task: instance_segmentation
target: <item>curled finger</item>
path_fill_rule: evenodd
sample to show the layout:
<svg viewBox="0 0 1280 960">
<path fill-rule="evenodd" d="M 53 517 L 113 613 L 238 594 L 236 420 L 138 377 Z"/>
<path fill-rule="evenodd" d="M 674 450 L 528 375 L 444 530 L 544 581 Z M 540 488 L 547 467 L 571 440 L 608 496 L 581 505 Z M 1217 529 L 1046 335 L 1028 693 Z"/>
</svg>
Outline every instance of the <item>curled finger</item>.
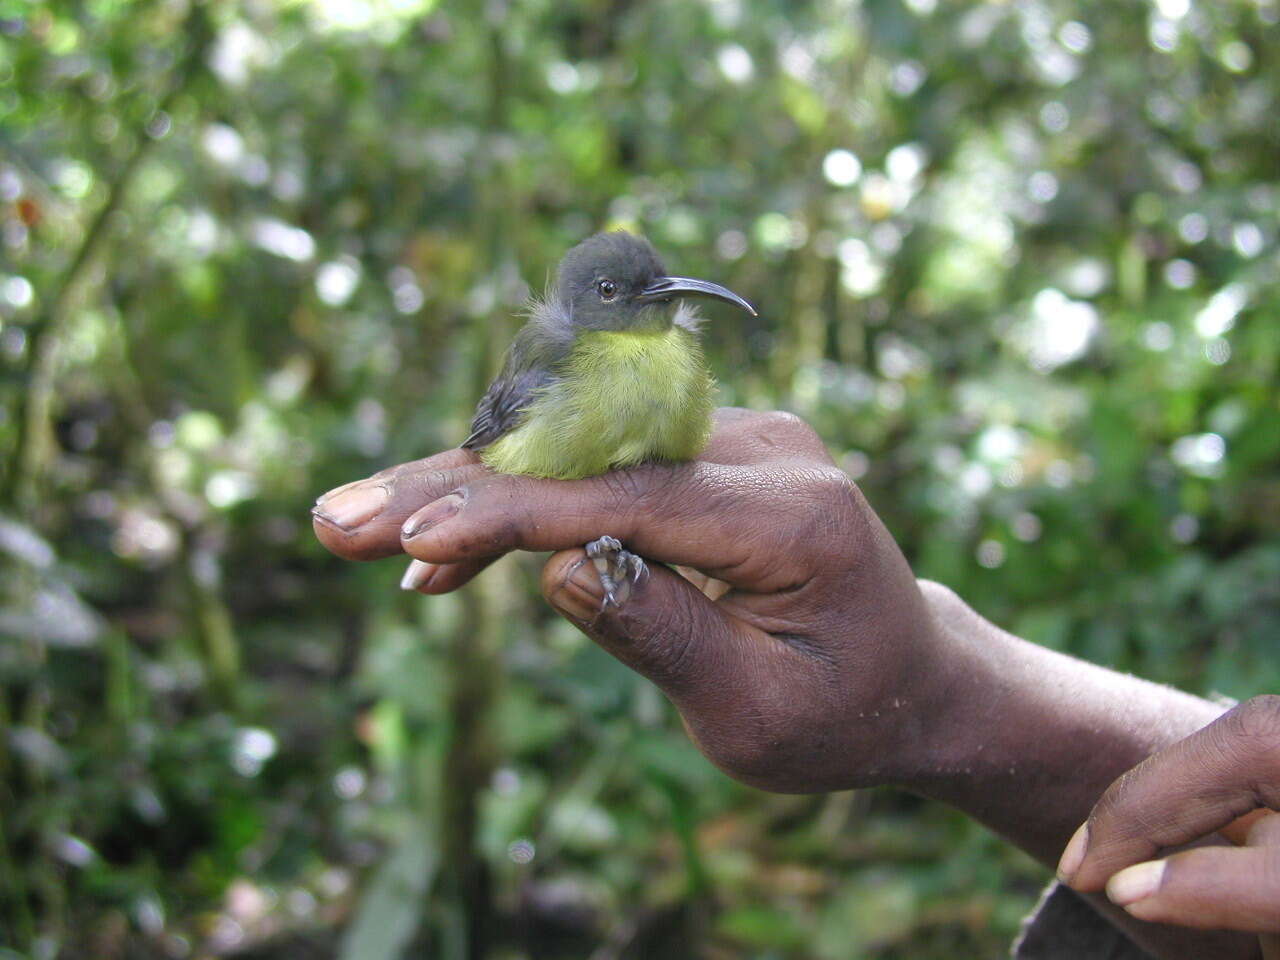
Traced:
<svg viewBox="0 0 1280 960">
<path fill-rule="evenodd" d="M 1257 808 L 1280 809 L 1280 696 L 1263 696 L 1238 705 L 1201 730 L 1148 758 L 1111 785 L 1068 845 L 1058 868 L 1061 878 L 1079 891 L 1099 890 L 1113 874 L 1133 864 L 1150 860 L 1164 850 L 1202 839 Z"/>
<path fill-rule="evenodd" d="M 409 562 L 400 583 L 402 589 L 429 595 L 449 593 L 464 585 L 489 566 L 496 558 L 485 558 L 449 564 L 434 564 L 415 559 Z"/>
<path fill-rule="evenodd" d="M 1179 853 L 1162 860 L 1144 862 L 1129 867 L 1112 876 L 1106 887 L 1108 897 L 1138 919 L 1211 929 L 1227 929 L 1259 933 L 1280 932 L 1280 845 L 1243 847 L 1203 847 Z"/>
</svg>

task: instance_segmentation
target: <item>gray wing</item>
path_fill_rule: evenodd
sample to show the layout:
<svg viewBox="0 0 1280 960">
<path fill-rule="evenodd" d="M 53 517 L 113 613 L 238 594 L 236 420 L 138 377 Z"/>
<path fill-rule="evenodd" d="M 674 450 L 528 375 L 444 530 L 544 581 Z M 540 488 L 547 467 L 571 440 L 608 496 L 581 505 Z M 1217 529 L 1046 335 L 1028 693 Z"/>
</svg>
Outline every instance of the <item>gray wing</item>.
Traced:
<svg viewBox="0 0 1280 960">
<path fill-rule="evenodd" d="M 503 372 L 494 380 L 477 406 L 468 438 L 461 444 L 463 448 L 479 450 L 489 445 L 522 422 L 524 413 L 533 398 L 534 391 L 554 381 L 555 377 L 546 368 L 509 371 L 505 367 Z"/>
<path fill-rule="evenodd" d="M 463 448 L 478 450 L 490 445 L 506 433 L 520 425 L 536 391 L 557 381 L 556 365 L 569 352 L 565 336 L 535 315 L 534 319 L 521 328 L 507 353 L 502 370 L 491 384 L 477 406 L 468 438 L 462 444 Z"/>
</svg>

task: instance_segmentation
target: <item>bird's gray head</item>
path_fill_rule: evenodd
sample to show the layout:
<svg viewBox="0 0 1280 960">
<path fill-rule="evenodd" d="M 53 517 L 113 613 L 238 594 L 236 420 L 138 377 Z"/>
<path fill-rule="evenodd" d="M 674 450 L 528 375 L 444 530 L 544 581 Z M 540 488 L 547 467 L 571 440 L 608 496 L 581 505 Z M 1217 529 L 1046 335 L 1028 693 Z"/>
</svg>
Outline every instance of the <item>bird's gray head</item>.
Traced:
<svg viewBox="0 0 1280 960">
<path fill-rule="evenodd" d="M 556 282 L 556 295 L 569 311 L 574 327 L 602 330 L 621 330 L 665 326 L 671 324 L 671 312 L 660 307 L 682 296 L 710 296 L 733 304 L 755 315 L 755 311 L 747 301 L 723 287 L 706 281 L 669 276 L 652 245 L 642 237 L 620 231 L 593 235 L 570 250 L 559 264 Z"/>
</svg>

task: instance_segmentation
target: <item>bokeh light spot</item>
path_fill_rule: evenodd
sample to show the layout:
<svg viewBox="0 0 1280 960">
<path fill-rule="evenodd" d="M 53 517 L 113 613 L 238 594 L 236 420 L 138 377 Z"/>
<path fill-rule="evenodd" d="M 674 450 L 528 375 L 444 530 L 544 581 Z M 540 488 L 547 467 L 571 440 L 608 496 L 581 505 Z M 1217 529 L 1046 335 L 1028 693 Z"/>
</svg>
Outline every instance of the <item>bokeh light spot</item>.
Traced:
<svg viewBox="0 0 1280 960">
<path fill-rule="evenodd" d="M 732 83 L 738 85 L 745 84 L 754 76 L 754 65 L 751 55 L 745 48 L 738 44 L 727 44 L 720 48 L 716 56 L 716 62 L 723 76 Z"/>
<path fill-rule="evenodd" d="M 532 841 L 524 838 L 513 841 L 508 845 L 507 852 L 509 859 L 513 862 L 520 865 L 527 865 L 535 859 L 536 849 Z"/>
<path fill-rule="evenodd" d="M 996 540 L 988 539 L 979 543 L 975 553 L 976 559 L 979 565 L 987 569 L 994 569 L 1002 566 L 1005 561 L 1006 553 L 1005 546 Z"/>
<path fill-rule="evenodd" d="M 839 187 L 847 187 L 856 183 L 862 174 L 862 165 L 858 158 L 852 151 L 845 149 L 838 149 L 828 152 L 823 161 L 823 173 L 828 182 Z"/>
</svg>

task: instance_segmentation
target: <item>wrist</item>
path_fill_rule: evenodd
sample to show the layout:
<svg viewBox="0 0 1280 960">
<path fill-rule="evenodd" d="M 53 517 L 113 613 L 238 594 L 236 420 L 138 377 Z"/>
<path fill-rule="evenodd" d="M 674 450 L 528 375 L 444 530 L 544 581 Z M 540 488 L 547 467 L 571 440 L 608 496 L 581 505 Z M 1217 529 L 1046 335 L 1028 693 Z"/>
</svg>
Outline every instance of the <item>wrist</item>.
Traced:
<svg viewBox="0 0 1280 960">
<path fill-rule="evenodd" d="M 1067 839 L 1113 780 L 1155 751 L 1201 728 L 1225 708 L 1185 693 L 1107 669 L 1022 640 L 989 623 L 943 585 L 920 582 L 942 648 L 926 696 L 933 707 L 924 754 L 900 785 L 963 810 L 1052 867 Z"/>
<path fill-rule="evenodd" d="M 951 785 L 972 776 L 975 761 L 994 762 L 994 756 L 982 757 L 989 750 L 988 735 L 981 729 L 997 721 L 987 714 L 998 683 L 973 638 L 994 629 L 977 615 L 953 590 L 939 583 L 922 579 L 917 581 L 926 613 L 909 684 L 911 702 L 917 728 L 902 753 L 904 760 L 895 783 L 900 787 L 942 800 Z M 994 638 L 986 636 L 989 651 Z"/>
<path fill-rule="evenodd" d="M 1069 838 L 1113 780 L 1153 753 L 1211 722 L 1224 708 L 1188 694 L 1113 671 L 1026 642 L 990 624 L 945 587 L 922 581 L 920 587 L 931 615 L 937 648 L 923 698 L 934 708 L 922 733 L 923 746 L 901 786 L 956 807 L 1052 868 Z M 1088 896 L 1093 905 L 1155 957 L 1254 956 L 1249 937 L 1164 927 L 1139 921 L 1096 895 Z"/>
<path fill-rule="evenodd" d="M 845 702 L 835 714 L 843 717 L 849 735 L 833 741 L 844 745 L 843 753 L 831 757 L 829 790 L 891 785 L 922 792 L 921 785 L 937 773 L 940 762 L 949 764 L 960 749 L 951 736 L 965 694 L 950 678 L 964 675 L 954 661 L 960 649 L 947 639 L 946 615 L 940 611 L 951 601 L 968 610 L 949 589 L 928 581 L 910 581 L 910 597 L 905 590 L 886 607 L 894 612 L 879 622 L 878 652 L 862 652 L 863 666 L 846 674 L 852 681 L 845 689 Z"/>
</svg>

